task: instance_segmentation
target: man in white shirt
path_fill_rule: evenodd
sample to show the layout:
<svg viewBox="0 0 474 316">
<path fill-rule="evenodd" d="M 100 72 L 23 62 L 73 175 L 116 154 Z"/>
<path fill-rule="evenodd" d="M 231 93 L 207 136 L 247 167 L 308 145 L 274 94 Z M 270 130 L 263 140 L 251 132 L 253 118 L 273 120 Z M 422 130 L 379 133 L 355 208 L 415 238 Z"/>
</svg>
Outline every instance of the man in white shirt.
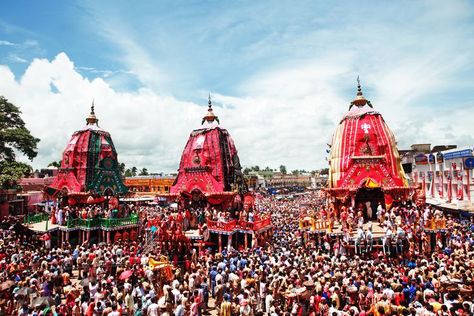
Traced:
<svg viewBox="0 0 474 316">
<path fill-rule="evenodd" d="M 265 300 L 265 310 L 267 314 L 270 314 L 272 305 L 274 300 L 272 295 L 270 292 L 266 295 Z"/>
<path fill-rule="evenodd" d="M 147 311 L 147 315 L 150 316 L 159 316 L 159 304 L 158 306 L 156 297 L 154 297 L 151 299 L 152 303 L 148 306 Z"/>
</svg>

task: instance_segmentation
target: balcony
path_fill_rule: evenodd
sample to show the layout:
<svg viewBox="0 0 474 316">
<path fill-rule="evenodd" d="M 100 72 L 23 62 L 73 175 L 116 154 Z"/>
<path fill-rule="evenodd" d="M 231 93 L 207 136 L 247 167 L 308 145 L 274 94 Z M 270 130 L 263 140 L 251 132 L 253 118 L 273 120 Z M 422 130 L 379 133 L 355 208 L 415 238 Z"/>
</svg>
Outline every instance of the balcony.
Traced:
<svg viewBox="0 0 474 316">
<path fill-rule="evenodd" d="M 50 217 L 50 215 L 45 213 L 40 213 L 36 214 L 29 214 L 24 218 L 23 223 L 26 224 L 33 224 L 48 220 Z"/>
<path fill-rule="evenodd" d="M 79 218 L 67 220 L 65 227 L 69 229 L 78 228 L 82 228 L 88 230 L 95 229 L 99 229 L 99 228 L 107 230 L 111 230 L 126 226 L 134 225 L 138 225 L 138 216 L 132 215 L 126 218 L 106 218 L 84 219 Z"/>
</svg>

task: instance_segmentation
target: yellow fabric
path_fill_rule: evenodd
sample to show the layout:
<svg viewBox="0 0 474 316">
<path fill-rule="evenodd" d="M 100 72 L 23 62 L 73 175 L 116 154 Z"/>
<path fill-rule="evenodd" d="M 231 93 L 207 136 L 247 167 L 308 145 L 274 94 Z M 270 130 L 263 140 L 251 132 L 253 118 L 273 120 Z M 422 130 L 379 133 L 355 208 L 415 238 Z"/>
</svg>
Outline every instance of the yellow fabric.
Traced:
<svg viewBox="0 0 474 316">
<path fill-rule="evenodd" d="M 366 181 L 365 186 L 368 188 L 377 188 L 381 186 L 377 183 L 377 182 L 370 178 L 369 177 Z"/>
</svg>

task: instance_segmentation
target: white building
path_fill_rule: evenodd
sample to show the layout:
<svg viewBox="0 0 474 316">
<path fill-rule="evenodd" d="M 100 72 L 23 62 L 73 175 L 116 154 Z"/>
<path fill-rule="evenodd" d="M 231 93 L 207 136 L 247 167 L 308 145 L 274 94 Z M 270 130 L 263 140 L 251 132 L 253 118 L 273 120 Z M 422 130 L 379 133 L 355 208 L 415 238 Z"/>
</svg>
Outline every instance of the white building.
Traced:
<svg viewBox="0 0 474 316">
<path fill-rule="evenodd" d="M 414 166 L 412 174 L 413 183 L 421 185 L 425 192 L 428 203 L 449 208 L 469 210 L 474 207 L 474 157 L 472 148 L 458 150 L 450 150 L 442 152 L 425 154 L 421 153 L 414 156 Z"/>
</svg>

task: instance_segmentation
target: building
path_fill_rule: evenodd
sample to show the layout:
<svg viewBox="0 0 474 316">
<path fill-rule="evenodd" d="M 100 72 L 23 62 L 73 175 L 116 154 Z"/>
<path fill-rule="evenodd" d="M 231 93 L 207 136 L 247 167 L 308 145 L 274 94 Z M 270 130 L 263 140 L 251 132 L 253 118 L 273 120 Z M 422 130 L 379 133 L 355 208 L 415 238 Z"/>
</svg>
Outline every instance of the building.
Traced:
<svg viewBox="0 0 474 316">
<path fill-rule="evenodd" d="M 379 202 L 390 206 L 394 200 L 403 200 L 408 198 L 411 189 L 406 178 L 396 144 L 395 138 L 380 113 L 375 111 L 371 103 L 364 97 L 361 89 L 360 82 L 358 82 L 358 91 L 356 97 L 351 103 L 348 111 L 344 116 L 333 134 L 329 157 L 329 176 L 327 193 L 338 203 L 349 204 L 353 206 L 370 203 L 374 211 Z"/>
<path fill-rule="evenodd" d="M 125 184 L 128 188 L 130 193 L 137 196 L 153 196 L 161 194 L 168 194 L 176 178 L 175 176 L 167 175 L 152 175 L 148 176 L 143 176 L 129 177 L 125 178 Z"/>
<path fill-rule="evenodd" d="M 453 209 L 471 209 L 474 205 L 474 185 L 472 184 L 474 180 L 474 155 L 473 148 L 469 148 L 450 150 L 435 150 L 436 147 L 428 153 L 418 152 L 413 154 L 413 170 L 411 176 L 413 182 L 417 185 L 421 186 L 427 198 L 427 202 L 431 204 Z"/>
<path fill-rule="evenodd" d="M 25 202 L 25 199 L 21 197 L 18 193 L 19 193 L 17 189 L 0 189 L 0 218 L 5 217 L 11 215 L 17 215 L 24 214 L 25 212 L 27 202 Z"/>
<path fill-rule="evenodd" d="M 294 187 L 299 187 L 306 188 L 312 186 L 312 178 L 310 174 L 296 174 L 298 175 L 290 174 L 283 174 L 279 172 L 275 172 L 271 178 L 266 182 L 269 187 L 277 188 Z"/>
</svg>

